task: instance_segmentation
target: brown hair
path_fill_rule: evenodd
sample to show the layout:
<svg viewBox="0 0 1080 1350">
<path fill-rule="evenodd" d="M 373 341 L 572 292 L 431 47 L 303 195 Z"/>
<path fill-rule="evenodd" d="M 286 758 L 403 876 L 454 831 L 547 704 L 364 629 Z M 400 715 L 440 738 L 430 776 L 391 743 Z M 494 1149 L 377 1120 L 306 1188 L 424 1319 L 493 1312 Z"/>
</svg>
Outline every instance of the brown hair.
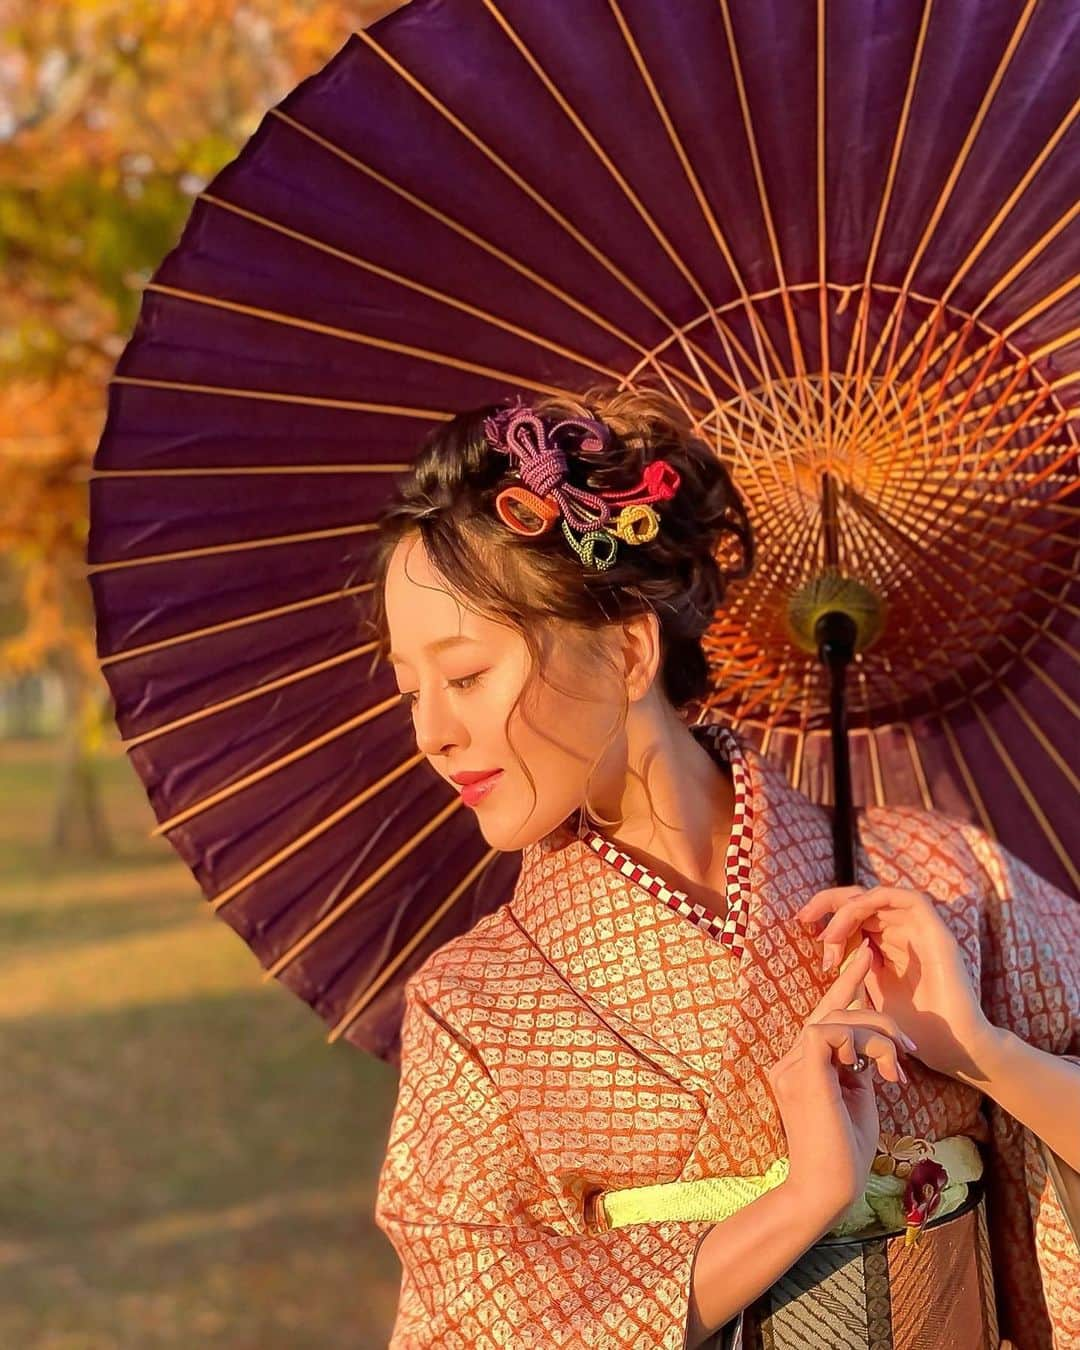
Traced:
<svg viewBox="0 0 1080 1350">
<path fill-rule="evenodd" d="M 659 389 L 595 386 L 580 395 L 530 397 L 529 404 L 542 418 L 597 417 L 613 431 L 606 454 L 582 460 L 568 453 L 567 479 L 579 487 L 617 491 L 634 487 L 647 464 L 663 457 L 678 471 L 681 481 L 674 498 L 654 504 L 661 530 L 651 541 L 634 546 L 619 540 L 615 563 L 601 572 L 582 564 L 558 526 L 539 536 L 518 535 L 500 520 L 493 505 L 499 490 L 518 479 L 513 462 L 486 441 L 483 422 L 503 405 L 493 404 L 460 413 L 427 434 L 408 475 L 398 481 L 396 496 L 379 520 L 372 579 L 374 610 L 369 622 L 376 639 L 375 665 L 390 649 L 384 590 L 390 557 L 401 539 L 418 533 L 432 565 L 453 592 L 485 615 L 522 633 L 533 659 L 528 677 L 508 717 L 507 726 L 537 678 L 545 680 L 550 640 L 571 638 L 581 651 L 595 631 L 654 611 L 660 627 L 662 691 L 677 710 L 704 698 L 711 685 L 701 638 L 724 601 L 728 582 L 748 576 L 754 562 L 754 542 L 745 507 L 726 469 L 676 401 Z M 624 724 L 629 705 L 626 699 L 618 725 L 590 767 L 582 809 L 594 819 L 587 794 L 593 773 Z M 534 795 L 536 784 L 519 756 Z"/>
</svg>

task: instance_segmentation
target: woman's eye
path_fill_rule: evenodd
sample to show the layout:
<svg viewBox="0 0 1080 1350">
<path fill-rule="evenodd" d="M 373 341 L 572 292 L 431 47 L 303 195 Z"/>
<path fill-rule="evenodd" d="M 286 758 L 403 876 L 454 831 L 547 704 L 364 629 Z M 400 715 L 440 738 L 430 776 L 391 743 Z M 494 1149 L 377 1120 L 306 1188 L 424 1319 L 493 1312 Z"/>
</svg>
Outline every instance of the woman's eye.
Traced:
<svg viewBox="0 0 1080 1350">
<path fill-rule="evenodd" d="M 448 684 L 454 687 L 466 689 L 471 688 L 480 680 L 482 672 L 481 673 L 449 680 Z M 398 700 L 406 707 L 412 708 L 417 700 L 417 693 L 409 691 L 401 693 Z"/>
</svg>

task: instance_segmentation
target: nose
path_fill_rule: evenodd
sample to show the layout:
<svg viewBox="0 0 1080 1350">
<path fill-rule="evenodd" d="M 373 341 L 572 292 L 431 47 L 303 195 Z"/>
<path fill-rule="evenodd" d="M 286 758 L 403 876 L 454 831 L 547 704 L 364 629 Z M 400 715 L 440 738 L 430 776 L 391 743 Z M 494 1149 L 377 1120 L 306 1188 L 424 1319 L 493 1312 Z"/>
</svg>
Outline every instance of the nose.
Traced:
<svg viewBox="0 0 1080 1350">
<path fill-rule="evenodd" d="M 426 701 L 421 697 L 414 716 L 414 725 L 417 747 L 420 752 L 432 759 L 448 754 L 465 739 L 460 719 L 455 717 L 449 700 L 441 696 L 441 691 L 433 691 Z"/>
</svg>

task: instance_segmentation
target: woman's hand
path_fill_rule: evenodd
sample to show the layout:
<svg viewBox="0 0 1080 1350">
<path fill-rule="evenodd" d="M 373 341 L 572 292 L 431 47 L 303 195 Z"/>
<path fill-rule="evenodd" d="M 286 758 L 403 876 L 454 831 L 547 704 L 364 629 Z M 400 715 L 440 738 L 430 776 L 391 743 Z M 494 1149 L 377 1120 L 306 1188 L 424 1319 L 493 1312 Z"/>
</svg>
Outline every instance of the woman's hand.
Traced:
<svg viewBox="0 0 1080 1350">
<path fill-rule="evenodd" d="M 789 1172 L 785 1185 L 804 1213 L 817 1215 L 824 1232 L 863 1191 L 879 1138 L 879 1121 L 872 1079 L 871 1065 L 886 1081 L 907 1082 L 896 1048 L 903 1035 L 891 1017 L 871 1009 L 849 1009 L 872 962 L 869 945 L 862 945 L 813 1010 L 790 1050 L 770 1067 L 769 1082 L 784 1128 L 788 1144 Z M 869 1062 L 865 1071 L 855 1072 L 852 1068 L 860 1054 Z"/>
<path fill-rule="evenodd" d="M 1000 1033 L 986 1017 L 965 966 L 959 946 L 930 898 L 922 893 L 899 888 L 854 886 L 821 890 L 797 914 L 807 926 L 831 915 L 819 938 L 825 945 L 825 970 L 836 963 L 851 940 L 869 939 L 875 958 L 863 982 L 874 1008 L 891 1015 L 917 1046 L 916 1056 L 931 1068 L 950 1076 L 978 1084 L 985 1076 L 984 1065 Z"/>
</svg>

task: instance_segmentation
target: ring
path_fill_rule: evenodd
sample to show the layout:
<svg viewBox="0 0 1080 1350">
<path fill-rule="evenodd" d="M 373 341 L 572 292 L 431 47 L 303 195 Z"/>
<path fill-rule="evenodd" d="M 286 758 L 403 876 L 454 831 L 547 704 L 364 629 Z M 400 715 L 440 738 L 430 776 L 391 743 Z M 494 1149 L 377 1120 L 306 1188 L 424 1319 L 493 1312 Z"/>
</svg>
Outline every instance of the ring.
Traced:
<svg viewBox="0 0 1080 1350">
<path fill-rule="evenodd" d="M 861 1054 L 857 1054 L 854 1064 L 851 1067 L 853 1073 L 861 1073 L 865 1072 L 869 1065 L 870 1061 L 867 1057 Z"/>
</svg>

